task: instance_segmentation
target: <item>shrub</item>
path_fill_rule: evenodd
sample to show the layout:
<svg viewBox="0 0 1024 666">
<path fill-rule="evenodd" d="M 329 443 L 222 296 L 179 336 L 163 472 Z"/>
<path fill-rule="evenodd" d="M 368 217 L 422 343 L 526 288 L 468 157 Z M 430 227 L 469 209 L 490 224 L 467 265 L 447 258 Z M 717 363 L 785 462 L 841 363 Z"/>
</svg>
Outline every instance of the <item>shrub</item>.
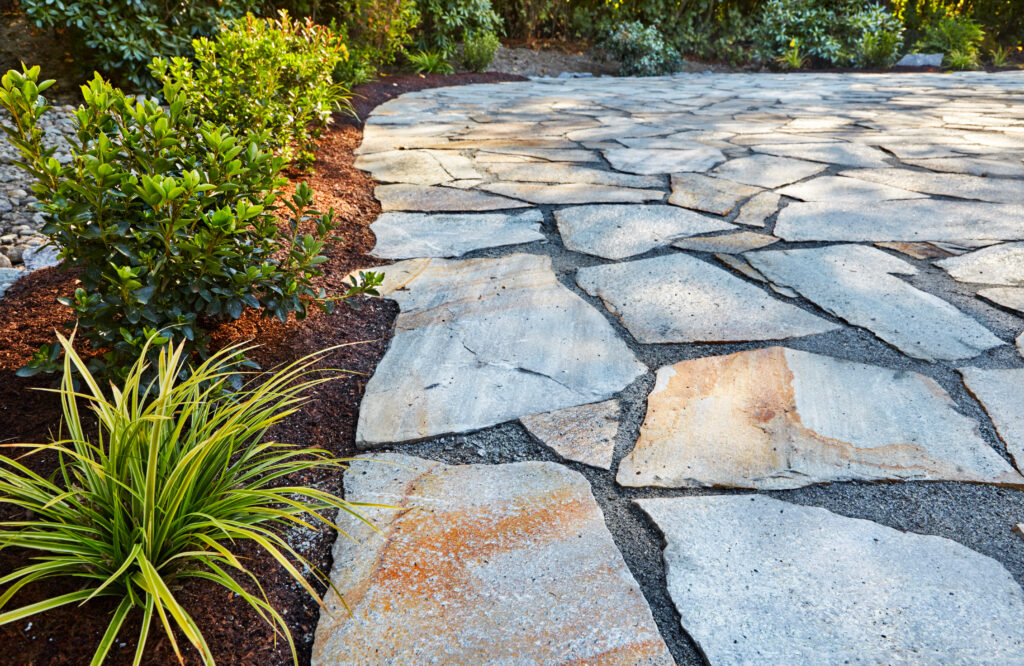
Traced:
<svg viewBox="0 0 1024 666">
<path fill-rule="evenodd" d="M 646 26 L 638 22 L 620 24 L 608 37 L 604 44 L 620 63 L 620 74 L 627 76 L 652 76 L 677 71 L 681 65 L 681 60 L 677 51 L 666 43 L 655 26 Z"/>
<path fill-rule="evenodd" d="M 868 5 L 850 17 L 849 22 L 854 31 L 853 56 L 856 65 L 862 67 L 877 67 L 882 68 L 891 66 L 896 60 L 902 47 L 903 26 L 901 22 L 881 5 Z"/>
<path fill-rule="evenodd" d="M 323 7 L 324 16 L 335 20 L 340 28 L 344 28 L 349 40 L 354 61 L 374 70 L 394 62 L 397 56 L 413 41 L 412 32 L 419 23 L 420 19 L 415 0 L 338 0 Z"/>
<path fill-rule="evenodd" d="M 408 55 L 409 62 L 414 72 L 425 74 L 449 74 L 455 70 L 450 63 L 446 60 L 445 54 L 439 51 L 420 51 L 416 53 Z"/>
<path fill-rule="evenodd" d="M 313 283 L 326 259 L 321 253 L 335 225 L 332 211 L 323 216 L 311 208 L 312 192 L 303 182 L 285 205 L 291 217 L 283 233 L 277 216 L 284 160 L 260 148 L 267 135 L 237 136 L 226 128 L 199 119 L 186 105 L 182 89 L 168 81 L 162 90 L 169 108 L 128 97 L 97 75 L 83 90 L 85 104 L 72 114 L 76 135 L 71 140 L 73 160 L 62 166 L 43 145 L 38 121 L 49 108 L 40 95 L 53 81 L 38 84 L 38 66 L 21 74 L 11 69 L 0 81 L 0 104 L 10 112 L 15 126 L 3 128 L 22 157 L 17 164 L 37 179 L 32 189 L 47 220 L 42 231 L 57 245 L 65 266 L 81 267 L 81 285 L 65 303 L 74 309 L 85 338 L 104 354 L 93 359 L 94 371 L 120 377 L 157 333 L 186 340 L 186 350 L 206 353 L 206 327 L 216 320 L 239 318 L 246 307 L 260 308 L 266 316 L 304 318 L 311 303 L 329 310 L 333 302 Z M 55 347 L 42 349 L 23 374 L 50 369 Z M 371 274 L 339 299 L 354 293 L 371 293 L 378 276 Z"/>
<path fill-rule="evenodd" d="M 947 54 L 943 64 L 959 69 L 977 68 L 979 45 L 986 35 L 981 27 L 970 18 L 951 15 L 947 15 L 925 25 L 923 36 L 915 45 L 914 49 L 920 52 Z"/>
<path fill-rule="evenodd" d="M 972 70 L 980 68 L 981 64 L 977 51 L 968 51 L 954 50 L 946 53 L 943 61 L 946 66 L 952 69 L 959 70 Z"/>
<path fill-rule="evenodd" d="M 333 83 L 332 75 L 338 64 L 348 59 L 348 52 L 341 36 L 328 28 L 314 24 L 311 19 L 294 20 L 283 10 L 277 19 L 258 19 L 251 15 L 224 29 L 214 39 L 200 38 L 194 41 L 195 63 L 179 57 L 168 61 L 158 58 L 150 65 L 154 76 L 162 84 L 180 88 L 180 96 L 198 116 L 215 124 L 224 124 L 244 134 L 266 133 L 268 147 L 290 161 L 296 158 L 302 166 L 311 163 L 316 140 L 330 121 L 332 112 L 347 98 L 347 91 L 342 85 Z"/>
<path fill-rule="evenodd" d="M 117 76 L 139 89 L 151 90 L 154 86 L 145 68 L 154 56 L 185 56 L 191 54 L 191 40 L 197 36 L 214 34 L 221 23 L 241 16 L 256 4 L 255 0 L 192 0 L 185 2 L 168 0 L 21 0 L 20 4 L 30 19 L 40 26 L 65 28 L 94 55 L 98 67 L 109 76 Z"/>
<path fill-rule="evenodd" d="M 500 27 L 500 19 L 492 8 L 490 0 L 417 0 L 417 7 L 421 20 L 417 33 L 417 46 L 424 51 L 439 51 L 447 57 L 455 54 L 458 40 L 466 33 L 490 32 L 495 33 Z"/>
<path fill-rule="evenodd" d="M 462 59 L 463 63 L 467 69 L 478 72 L 483 72 L 491 62 L 500 44 L 498 37 L 492 32 L 479 32 L 475 33 L 466 33 L 464 37 Z"/>
<path fill-rule="evenodd" d="M 262 441 L 269 427 L 299 408 L 308 389 L 330 378 L 308 379 L 314 357 L 297 361 L 263 381 L 228 395 L 225 383 L 238 369 L 230 358 L 243 350 L 230 347 L 201 364 L 188 379 L 179 379 L 188 357 L 183 346 L 160 348 L 154 384 L 148 388 L 142 378 L 150 374 L 142 358 L 133 366 L 120 387 L 104 391 L 65 337 L 59 338 L 65 352 L 61 393 L 65 438 L 49 444 L 4 444 L 3 448 L 57 454 L 58 473 L 49 479 L 38 475 L 13 456 L 0 456 L 0 503 L 18 507 L 33 517 L 0 525 L 0 546 L 32 550 L 32 562 L 0 578 L 7 591 L 0 599 L 0 625 L 68 604 L 111 596 L 119 602 L 96 649 L 94 663 L 101 663 L 119 634 L 127 615 L 137 608 L 144 616 L 135 656 L 142 656 L 154 616 L 158 618 L 175 652 L 182 657 L 172 629 L 177 627 L 208 664 L 213 658 L 198 626 L 173 595 L 172 587 L 194 577 L 214 582 L 241 597 L 295 649 L 288 626 L 257 585 L 254 595 L 235 580 L 255 577 L 228 548 L 239 541 L 252 541 L 272 556 L 291 577 L 322 605 L 315 590 L 295 565 L 305 565 L 319 579 L 323 576 L 282 538 L 281 527 L 308 527 L 314 521 L 336 528 L 326 510 L 357 516 L 356 505 L 313 487 L 287 485 L 288 476 L 314 469 L 341 470 L 344 461 L 330 457 L 327 452 Z M 34 582 L 59 577 L 75 577 L 82 585 L 63 594 L 6 612 L 2 610 L 18 590 Z M 87 436 L 80 416 L 79 400 L 99 418 L 97 437 Z M 81 378 L 82 390 L 76 389 L 74 374 Z"/>
</svg>

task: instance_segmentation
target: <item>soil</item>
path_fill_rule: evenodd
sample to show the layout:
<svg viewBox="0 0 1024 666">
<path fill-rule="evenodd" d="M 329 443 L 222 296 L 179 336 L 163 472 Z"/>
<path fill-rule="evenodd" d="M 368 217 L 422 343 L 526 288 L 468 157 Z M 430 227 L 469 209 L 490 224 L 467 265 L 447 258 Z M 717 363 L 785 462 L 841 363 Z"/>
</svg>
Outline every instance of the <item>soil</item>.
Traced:
<svg viewBox="0 0 1024 666">
<path fill-rule="evenodd" d="M 352 343 L 323 358 L 321 367 L 351 370 L 319 388 L 304 409 L 277 426 L 268 436 L 273 440 L 323 448 L 340 457 L 353 455 L 358 406 L 367 380 L 386 349 L 398 308 L 393 301 L 360 297 L 353 306 L 341 306 L 329 315 L 318 311 L 303 321 L 283 324 L 250 311 L 238 320 L 224 324 L 212 333 L 216 346 L 251 340 L 260 345 L 250 356 L 265 369 L 286 363 L 334 344 Z M 373 195 L 374 180 L 353 167 L 353 150 L 361 143 L 361 121 L 374 106 L 405 92 L 426 88 L 522 78 L 498 73 L 444 76 L 393 76 L 356 88 L 353 102 L 360 119 L 340 115 L 320 143 L 313 174 L 294 176 L 293 182 L 308 178 L 322 210 L 332 206 L 341 222 L 338 231 L 344 242 L 332 246 L 321 283 L 328 291 L 340 291 L 342 281 L 352 270 L 381 264 L 368 254 L 375 241 L 369 226 L 381 211 Z M 47 442 L 60 426 L 60 405 L 54 394 L 37 390 L 49 386 L 53 378 L 18 378 L 15 373 L 40 345 L 53 341 L 53 331 L 71 325 L 71 310 L 58 304 L 55 298 L 74 292 L 76 273 L 58 268 L 40 270 L 18 281 L 0 302 L 0 442 Z M 291 664 L 290 648 L 239 597 L 206 581 L 186 581 L 173 592 L 202 629 L 218 664 Z M 98 600 L 84 606 L 70 605 L 0 627 L 0 645 L 5 646 L 4 664 L 73 665 L 88 663 L 115 606 L 109 600 Z M 242 544 L 235 550 L 261 582 L 271 602 L 286 619 L 295 640 L 300 663 L 308 665 L 319 608 L 278 565 L 260 551 Z M 330 571 L 333 534 L 325 531 L 289 539 L 298 550 L 321 571 Z M 6 608 L 20 607 L 73 589 L 77 581 L 58 579 L 21 590 Z M 113 664 L 131 663 L 140 619 L 137 612 L 126 624 L 107 662 Z M 146 650 L 145 663 L 163 665 L 177 662 L 164 631 L 154 624 Z M 339 474 L 312 472 L 287 480 L 342 494 L 342 480 Z M 8 550 L 0 552 L 0 576 L 28 563 L 29 552 Z M 48 474 L 56 467 L 52 456 L 38 455 L 24 461 L 39 473 Z M 0 506 L 0 520 L 23 519 L 23 511 Z M 197 653 L 186 648 L 186 663 L 200 664 Z"/>
</svg>

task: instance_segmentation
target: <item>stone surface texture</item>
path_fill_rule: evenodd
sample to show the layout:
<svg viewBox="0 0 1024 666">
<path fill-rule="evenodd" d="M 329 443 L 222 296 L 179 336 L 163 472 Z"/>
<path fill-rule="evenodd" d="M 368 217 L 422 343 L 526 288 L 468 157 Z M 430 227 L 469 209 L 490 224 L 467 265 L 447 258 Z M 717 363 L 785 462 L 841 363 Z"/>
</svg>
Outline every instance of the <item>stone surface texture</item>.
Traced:
<svg viewBox="0 0 1024 666">
<path fill-rule="evenodd" d="M 474 214 L 384 213 L 370 226 L 376 238 L 373 254 L 384 259 L 403 259 L 423 257 L 456 257 L 478 249 L 531 242 L 544 239 L 539 227 L 544 218 L 538 210 L 517 214 L 488 213 Z"/>
<path fill-rule="evenodd" d="M 1024 464 L 1024 385 L 1024 368 L 1006 369 L 987 369 L 967 367 L 959 369 L 966 387 L 978 400 L 991 418 L 996 430 L 1020 470 Z"/>
<path fill-rule="evenodd" d="M 697 359 L 659 368 L 635 449 L 619 464 L 618 483 L 628 486 L 691 487 L 735 487 L 777 490 L 838 481 L 941 480 L 1024 485 L 1024 479 L 982 440 L 977 423 L 958 413 L 948 395 L 933 380 L 915 373 L 907 373 L 779 347 Z"/>
<path fill-rule="evenodd" d="M 954 279 L 964 282 L 1009 286 L 1024 286 L 1024 243 L 1007 243 L 985 248 L 966 254 L 941 260 L 935 263 L 950 274 Z"/>
<path fill-rule="evenodd" d="M 519 420 L 529 432 L 564 459 L 582 463 L 606 470 L 611 468 L 620 411 L 619 400 L 610 400 L 604 402 L 578 406 L 543 414 L 523 416 Z"/>
<path fill-rule="evenodd" d="M 674 661 L 659 634 L 646 601 L 616 547 L 584 476 L 555 463 L 532 462 L 504 465 L 448 465 L 409 456 L 386 454 L 354 463 L 344 482 L 348 501 L 386 504 L 396 509 L 363 508 L 380 532 L 356 523 L 352 540 L 343 538 L 336 541 L 332 579 L 342 598 L 329 591 L 314 645 L 312 664 L 319 666 L 347 663 L 407 664 L 568 663 L 673 665 Z"/>
<path fill-rule="evenodd" d="M 868 521 L 841 516 L 821 508 L 801 506 L 762 496 L 739 495 L 636 500 L 638 504 L 664 534 L 668 588 L 684 625 L 711 664 L 784 663 L 788 664 L 875 663 L 1020 663 L 1024 647 L 1024 593 L 1005 568 L 997 562 L 946 538 L 903 532 Z"/>
</svg>

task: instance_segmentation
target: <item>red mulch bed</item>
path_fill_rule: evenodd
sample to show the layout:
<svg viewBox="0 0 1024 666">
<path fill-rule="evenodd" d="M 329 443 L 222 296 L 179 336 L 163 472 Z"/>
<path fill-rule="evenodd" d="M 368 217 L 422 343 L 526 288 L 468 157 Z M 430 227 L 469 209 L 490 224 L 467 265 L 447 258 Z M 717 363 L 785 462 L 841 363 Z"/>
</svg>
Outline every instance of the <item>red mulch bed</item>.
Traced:
<svg viewBox="0 0 1024 666">
<path fill-rule="evenodd" d="M 251 356 L 266 369 L 337 343 L 354 342 L 324 359 L 323 366 L 356 371 L 319 387 L 313 401 L 270 433 L 278 441 L 322 447 L 339 456 L 352 455 L 359 404 L 367 379 L 386 349 L 398 307 L 390 300 L 361 298 L 358 310 L 341 305 L 331 316 L 318 311 L 305 321 L 282 323 L 249 312 L 240 319 L 223 325 L 213 334 L 216 346 L 250 340 L 260 345 Z M 50 384 L 51 378 L 18 378 L 14 374 L 40 345 L 53 341 L 53 329 L 69 325 L 72 313 L 55 300 L 74 291 L 75 273 L 46 268 L 19 281 L 0 302 L 0 442 L 44 442 L 59 428 L 60 406 L 54 394 L 33 390 Z M 361 142 L 360 120 L 341 117 L 321 142 L 313 175 L 293 178 L 310 180 L 320 209 L 334 208 L 341 223 L 338 232 L 345 241 L 331 248 L 322 285 L 337 292 L 349 271 L 380 264 L 368 254 L 375 240 L 368 227 L 380 212 L 371 177 L 353 168 L 353 151 Z M 202 629 L 218 664 L 291 664 L 290 650 L 247 605 L 228 591 L 202 581 L 186 581 L 175 593 Z M 72 605 L 0 627 L 0 645 L 4 646 L 3 663 L 44 665 L 87 664 L 105 628 L 115 604 L 102 600 L 81 607 Z M 249 568 L 259 577 L 271 601 L 285 617 L 296 641 L 301 663 L 308 663 L 319 609 L 274 561 L 243 544 L 237 554 L 249 557 Z M 448 85 L 523 79 L 504 74 L 467 74 L 447 76 L 393 76 L 356 88 L 353 104 L 361 119 L 377 105 L 404 92 Z M 6 608 L 14 608 L 70 590 L 77 582 L 60 580 L 31 586 L 18 594 Z M 300 551 L 323 571 L 330 571 L 332 535 L 322 532 L 302 544 Z M 146 664 L 168 664 L 177 661 L 163 630 L 154 623 L 146 652 Z M 124 629 L 109 658 L 109 664 L 131 663 L 138 627 L 137 616 Z M 340 474 L 311 473 L 291 482 L 317 483 L 318 487 L 341 493 Z M 27 562 L 28 552 L 0 551 L 0 576 Z M 30 463 L 39 472 L 52 471 L 55 461 L 37 455 Z M 0 508 L 0 520 L 20 519 L 19 510 Z M 199 656 L 188 647 L 185 661 L 200 664 Z"/>
</svg>

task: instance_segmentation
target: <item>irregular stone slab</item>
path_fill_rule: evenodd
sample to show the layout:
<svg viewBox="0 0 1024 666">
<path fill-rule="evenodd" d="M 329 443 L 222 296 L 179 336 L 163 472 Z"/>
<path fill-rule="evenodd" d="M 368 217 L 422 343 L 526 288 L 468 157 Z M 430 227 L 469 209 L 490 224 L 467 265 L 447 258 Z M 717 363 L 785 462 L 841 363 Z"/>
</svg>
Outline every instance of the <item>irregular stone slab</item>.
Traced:
<svg viewBox="0 0 1024 666">
<path fill-rule="evenodd" d="M 474 190 L 465 190 L 442 187 L 434 187 L 404 184 L 376 186 L 374 193 L 381 205 L 383 211 L 436 211 L 463 212 L 486 211 L 530 207 L 527 203 Z"/>
<path fill-rule="evenodd" d="M 767 278 L 754 268 L 743 258 L 732 254 L 720 253 L 713 255 L 716 260 L 745 276 L 760 283 L 768 283 Z"/>
<path fill-rule="evenodd" d="M 552 412 L 521 417 L 520 422 L 530 433 L 564 459 L 585 464 L 602 469 L 609 470 L 612 464 L 620 410 L 619 401 L 614 399 L 605 402 L 569 408 Z"/>
<path fill-rule="evenodd" d="M 1024 332 L 1015 340 L 1015 345 L 1017 349 L 1019 354 L 1024 358 Z"/>
<path fill-rule="evenodd" d="M 931 243 L 899 242 L 880 242 L 874 244 L 878 247 L 893 250 L 919 260 L 942 258 L 953 256 L 953 254 L 947 250 Z"/>
<path fill-rule="evenodd" d="M 1024 368 L 1012 369 L 986 369 L 969 367 L 959 369 L 965 385 L 971 393 L 981 404 L 991 419 L 1000 438 L 1005 444 L 1019 470 L 1024 464 Z"/>
<path fill-rule="evenodd" d="M 789 158 L 763 154 L 731 160 L 715 169 L 712 174 L 738 183 L 767 188 L 776 188 L 814 175 L 826 169 L 825 165 Z"/>
<path fill-rule="evenodd" d="M 1024 314 L 1024 287 L 1000 287 L 996 288 L 983 289 L 978 291 L 978 296 L 1002 306 L 1019 312 Z"/>
<path fill-rule="evenodd" d="M 872 203 L 885 200 L 916 199 L 926 198 L 926 195 L 886 185 L 840 176 L 824 176 L 781 188 L 778 192 L 783 195 L 809 202 L 829 202 Z"/>
<path fill-rule="evenodd" d="M 634 188 L 661 188 L 665 186 L 665 180 L 661 177 L 631 175 L 591 168 L 569 163 L 538 163 L 530 164 L 498 163 L 490 166 L 486 169 L 503 181 L 557 183 L 586 183 Z"/>
<path fill-rule="evenodd" d="M 702 233 L 733 229 L 733 225 L 691 211 L 664 205 L 592 205 L 565 208 L 555 211 L 555 217 L 560 234 L 567 249 L 610 259 L 620 259 L 644 253 L 655 248 L 664 246 L 681 237 Z"/>
<path fill-rule="evenodd" d="M 601 298 L 610 311 L 619 317 L 624 327 L 641 343 L 723 342 L 728 341 L 771 340 L 818 334 L 833 330 L 839 327 L 797 307 L 774 299 L 763 290 L 700 259 L 682 253 L 631 262 L 582 268 L 577 272 L 576 282 L 585 291 Z"/>
<path fill-rule="evenodd" d="M 888 166 L 886 153 L 876 148 L 860 144 L 850 143 L 830 142 L 826 143 L 812 143 L 757 145 L 751 146 L 751 149 L 761 153 L 845 166 L 872 168 L 884 167 Z"/>
<path fill-rule="evenodd" d="M 923 53 L 907 53 L 897 62 L 896 66 L 903 67 L 941 67 L 944 58 L 944 54 L 940 53 L 927 54 Z"/>
<path fill-rule="evenodd" d="M 796 505 L 763 496 L 735 495 L 645 499 L 635 501 L 665 535 L 668 592 L 681 616 L 682 625 L 711 664 L 779 664 L 808 665 L 853 663 L 876 664 L 925 663 L 936 664 L 1019 663 L 1024 645 L 1024 592 L 1000 563 L 946 538 L 902 532 L 870 521 L 841 516 L 820 508 Z"/>
<path fill-rule="evenodd" d="M 354 521 L 346 522 L 356 540 L 339 538 L 335 544 L 332 580 L 341 595 L 328 591 L 313 647 L 312 665 L 327 666 L 344 663 L 381 664 L 550 664 L 577 663 L 672 665 L 673 661 L 640 590 L 615 545 L 584 476 L 555 463 L 529 462 L 512 464 L 451 466 L 408 456 L 381 453 L 376 460 L 356 460 L 345 475 L 345 496 L 349 501 L 385 504 L 402 509 L 359 508 L 381 532 Z"/>
<path fill-rule="evenodd" d="M 940 298 L 912 287 L 893 274 L 916 275 L 917 269 L 907 262 L 876 248 L 856 245 L 836 245 L 827 247 L 786 250 L 765 250 L 747 254 L 746 258 L 772 282 L 794 289 L 806 298 L 838 317 L 854 325 L 863 327 L 909 356 L 929 360 L 954 360 L 971 358 L 989 349 L 1006 344 L 980 324 Z"/>
<path fill-rule="evenodd" d="M 669 203 L 678 206 L 708 212 L 723 216 L 727 215 L 741 202 L 759 193 L 762 189 L 738 183 L 721 178 L 715 178 L 695 173 L 679 173 L 671 175 L 672 193 L 668 200 Z"/>
<path fill-rule="evenodd" d="M 25 249 L 22 255 L 22 259 L 23 267 L 26 271 L 30 272 L 46 268 L 55 267 L 60 264 L 59 250 L 56 246 L 46 243 L 31 245 Z"/>
<path fill-rule="evenodd" d="M 763 192 L 752 198 L 742 206 L 739 213 L 733 223 L 756 227 L 764 227 L 768 218 L 772 216 L 778 209 L 781 197 L 777 192 Z"/>
<path fill-rule="evenodd" d="M 841 175 L 893 186 L 903 189 L 930 194 L 997 203 L 1019 204 L 1024 203 L 1024 189 L 1019 181 L 946 173 L 934 173 L 909 169 L 886 168 L 884 169 L 860 169 L 841 172 Z"/>
<path fill-rule="evenodd" d="M 957 412 L 951 399 L 934 380 L 915 373 L 887 369 L 774 346 L 723 356 L 695 359 L 660 368 L 636 446 L 620 463 L 617 482 L 626 487 L 735 487 L 774 490 L 843 481 L 957 481 L 1024 486 L 1024 480 L 980 437 L 977 423 Z"/>
<path fill-rule="evenodd" d="M 537 204 L 577 204 L 627 202 L 641 203 L 664 199 L 665 195 L 662 191 L 579 183 L 571 183 L 550 185 L 536 183 L 502 182 L 480 185 L 480 189 Z"/>
<path fill-rule="evenodd" d="M 384 213 L 370 226 L 377 239 L 372 254 L 385 259 L 403 259 L 421 257 L 456 257 L 477 249 L 525 243 L 544 239 L 539 229 L 544 216 L 537 210 L 530 210 L 520 214 L 487 213 L 447 214 L 404 213 L 398 212 Z"/>
<path fill-rule="evenodd" d="M 776 243 L 779 239 L 769 235 L 746 231 L 729 234 L 701 237 L 693 237 L 675 241 L 672 246 L 680 249 L 715 253 L 738 254 L 770 245 Z"/>
<path fill-rule="evenodd" d="M 0 297 L 1 299 L 8 289 L 20 278 L 26 274 L 25 271 L 18 269 L 0 267 Z"/>
<path fill-rule="evenodd" d="M 905 164 L 920 167 L 934 171 L 967 174 L 975 176 L 997 176 L 1024 177 L 1024 163 L 1018 160 L 1006 160 L 963 157 L 949 157 L 947 158 L 915 159 L 907 159 L 903 160 Z"/>
<path fill-rule="evenodd" d="M 646 371 L 599 312 L 558 282 L 547 256 L 520 254 L 497 259 L 447 260 L 413 260 L 382 269 L 388 277 L 381 293 L 397 301 L 401 310 L 390 347 L 367 384 L 357 427 L 357 446 L 366 447 L 418 440 L 438 435 L 476 430 L 533 414 L 607 400 Z"/>
<path fill-rule="evenodd" d="M 1000 285 L 1005 286 L 1024 286 L 1024 243 L 1012 243 L 992 246 L 966 254 L 948 258 L 935 262 L 955 279 L 962 282 Z"/>
<path fill-rule="evenodd" d="M 456 178 L 443 167 L 440 162 L 430 151 L 416 150 L 396 150 L 358 156 L 354 167 L 371 173 L 375 180 L 384 183 L 402 183 L 432 185 L 448 182 Z M 475 175 L 469 177 L 480 177 L 474 171 Z"/>
<path fill-rule="evenodd" d="M 638 174 L 667 174 L 677 172 L 703 172 L 725 161 L 726 157 L 721 150 L 707 146 L 698 146 L 689 149 L 677 150 L 658 148 L 647 149 L 631 148 L 615 148 L 603 151 L 606 158 L 615 170 Z"/>
<path fill-rule="evenodd" d="M 898 201 L 877 201 L 868 206 L 851 202 L 792 203 L 780 211 L 773 234 L 789 241 L 946 241 L 960 244 L 966 240 L 1024 240 L 1024 226 L 1019 223 L 1024 217 L 1024 206 L 928 199 Z"/>
</svg>

